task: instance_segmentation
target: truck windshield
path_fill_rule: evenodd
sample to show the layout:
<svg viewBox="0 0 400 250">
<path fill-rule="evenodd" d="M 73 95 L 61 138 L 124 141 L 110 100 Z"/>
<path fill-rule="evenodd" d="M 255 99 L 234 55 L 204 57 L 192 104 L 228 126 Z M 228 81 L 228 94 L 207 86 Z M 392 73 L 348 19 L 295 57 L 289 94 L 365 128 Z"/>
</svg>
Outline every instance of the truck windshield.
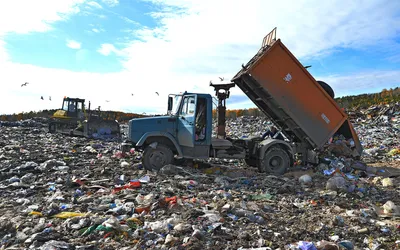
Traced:
<svg viewBox="0 0 400 250">
<path fill-rule="evenodd" d="M 173 97 L 173 103 L 172 108 L 170 112 L 171 115 L 176 115 L 179 111 L 179 109 L 180 103 L 182 99 L 182 95 L 169 95 Z"/>
</svg>

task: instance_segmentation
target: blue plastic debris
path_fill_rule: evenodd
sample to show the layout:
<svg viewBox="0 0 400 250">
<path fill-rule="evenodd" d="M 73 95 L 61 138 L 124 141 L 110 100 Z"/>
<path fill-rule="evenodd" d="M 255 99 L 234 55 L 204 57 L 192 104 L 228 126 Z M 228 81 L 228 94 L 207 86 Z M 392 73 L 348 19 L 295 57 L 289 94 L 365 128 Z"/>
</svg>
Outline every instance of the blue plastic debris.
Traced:
<svg viewBox="0 0 400 250">
<path fill-rule="evenodd" d="M 335 171 L 335 169 L 333 168 L 329 170 L 325 170 L 323 171 L 324 175 L 328 176 L 333 174 Z"/>
<path fill-rule="evenodd" d="M 302 250 L 317 250 L 316 246 L 311 242 L 300 241 L 298 244 L 298 248 L 300 248 Z"/>
<path fill-rule="evenodd" d="M 354 246 L 352 242 L 348 241 L 342 241 L 337 244 L 342 248 L 343 248 L 347 250 L 353 250 L 354 248 Z"/>
</svg>

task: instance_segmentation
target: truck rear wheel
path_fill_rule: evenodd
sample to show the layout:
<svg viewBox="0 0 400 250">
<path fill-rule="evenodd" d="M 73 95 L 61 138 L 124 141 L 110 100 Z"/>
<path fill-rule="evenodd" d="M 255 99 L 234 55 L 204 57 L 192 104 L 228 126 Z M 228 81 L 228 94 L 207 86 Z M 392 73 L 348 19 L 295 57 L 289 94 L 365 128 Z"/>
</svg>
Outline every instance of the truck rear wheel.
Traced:
<svg viewBox="0 0 400 250">
<path fill-rule="evenodd" d="M 150 145 L 146 147 L 143 154 L 143 158 L 142 162 L 145 169 L 150 170 L 154 170 L 158 171 L 164 166 L 172 163 L 174 157 L 172 151 L 166 146 L 162 144 L 159 144 L 154 148 Z"/>
<path fill-rule="evenodd" d="M 264 172 L 275 175 L 283 175 L 286 171 L 290 164 L 290 158 L 288 154 L 284 149 L 277 147 L 272 147 L 266 151 L 264 157 L 261 161 L 259 167 L 260 172 Z"/>
</svg>

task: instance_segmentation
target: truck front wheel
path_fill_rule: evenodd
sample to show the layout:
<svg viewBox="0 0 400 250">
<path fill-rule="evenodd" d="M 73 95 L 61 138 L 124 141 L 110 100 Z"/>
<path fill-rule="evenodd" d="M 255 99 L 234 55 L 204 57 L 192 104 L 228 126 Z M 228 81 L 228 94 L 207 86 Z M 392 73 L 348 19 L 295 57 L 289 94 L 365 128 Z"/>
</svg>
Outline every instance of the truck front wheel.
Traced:
<svg viewBox="0 0 400 250">
<path fill-rule="evenodd" d="M 151 146 L 150 145 L 145 148 L 143 155 L 143 160 L 142 162 L 145 169 L 150 170 L 154 170 L 158 171 L 164 166 L 172 163 L 174 157 L 172 151 L 166 146 L 162 144 L 158 144 L 155 148 Z"/>
<path fill-rule="evenodd" d="M 284 149 L 277 147 L 272 147 L 266 151 L 264 157 L 261 161 L 259 167 L 260 172 L 264 172 L 275 175 L 283 175 L 286 171 L 290 164 L 290 158 L 288 154 Z"/>
</svg>

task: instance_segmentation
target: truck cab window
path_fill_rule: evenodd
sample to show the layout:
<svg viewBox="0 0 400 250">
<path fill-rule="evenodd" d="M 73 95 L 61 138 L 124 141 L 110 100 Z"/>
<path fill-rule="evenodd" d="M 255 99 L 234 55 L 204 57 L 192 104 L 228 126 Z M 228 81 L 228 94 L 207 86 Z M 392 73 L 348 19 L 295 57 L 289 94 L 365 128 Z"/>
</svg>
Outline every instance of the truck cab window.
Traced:
<svg viewBox="0 0 400 250">
<path fill-rule="evenodd" d="M 181 95 L 177 95 L 173 100 L 173 105 L 172 107 L 173 113 L 170 114 L 173 115 L 179 114 L 179 105 L 182 99 L 182 96 Z"/>
<path fill-rule="evenodd" d="M 197 104 L 196 115 L 196 128 L 195 132 L 196 134 L 196 141 L 201 141 L 205 139 L 206 131 L 206 99 L 204 98 L 198 98 Z"/>
<path fill-rule="evenodd" d="M 190 115 L 194 115 L 195 109 L 195 98 L 192 96 L 188 96 L 190 97 L 185 97 L 183 101 L 182 109 L 181 110 L 180 115 L 185 116 Z"/>
<path fill-rule="evenodd" d="M 194 115 L 195 111 L 195 99 L 194 97 L 190 97 L 189 99 L 188 110 L 188 114 L 193 115 Z"/>
</svg>

